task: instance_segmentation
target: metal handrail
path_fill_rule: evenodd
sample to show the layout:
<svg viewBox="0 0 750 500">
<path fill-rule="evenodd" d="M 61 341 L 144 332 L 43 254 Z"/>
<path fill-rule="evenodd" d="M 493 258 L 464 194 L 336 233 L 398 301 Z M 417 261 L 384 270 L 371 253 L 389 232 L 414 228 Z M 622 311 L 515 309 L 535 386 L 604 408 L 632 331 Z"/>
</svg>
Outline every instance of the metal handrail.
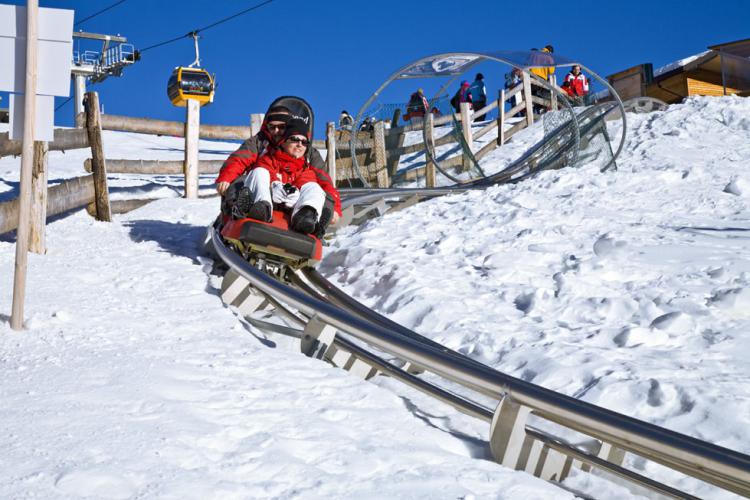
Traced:
<svg viewBox="0 0 750 500">
<path fill-rule="evenodd" d="M 225 263 L 263 293 L 273 296 L 308 315 L 315 315 L 322 321 L 382 350 L 478 392 L 496 398 L 507 395 L 520 404 L 533 409 L 535 414 L 569 428 L 611 443 L 621 448 L 739 494 L 750 495 L 750 456 L 647 423 L 532 384 L 471 361 L 463 361 L 459 358 L 378 325 L 373 324 L 283 284 L 262 272 L 248 267 L 243 258 L 225 247 L 216 230 L 212 227 L 211 236 L 216 252 Z"/>
</svg>

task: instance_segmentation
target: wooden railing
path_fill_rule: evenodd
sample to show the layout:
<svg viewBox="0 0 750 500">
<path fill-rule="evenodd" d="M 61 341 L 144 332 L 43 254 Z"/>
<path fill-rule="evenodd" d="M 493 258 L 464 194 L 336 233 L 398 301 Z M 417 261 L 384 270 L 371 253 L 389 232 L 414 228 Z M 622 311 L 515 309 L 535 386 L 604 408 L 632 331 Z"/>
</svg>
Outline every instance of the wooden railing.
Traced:
<svg viewBox="0 0 750 500">
<path fill-rule="evenodd" d="M 36 141 L 34 151 L 34 163 L 32 177 L 32 213 L 29 242 L 29 250 L 38 253 L 45 253 L 46 249 L 44 229 L 47 217 L 92 204 L 92 211 L 98 220 L 111 221 L 111 214 L 106 175 L 106 167 L 102 145 L 99 106 L 97 93 L 88 93 L 87 98 L 86 128 L 68 130 L 58 129 L 54 130 L 54 140 L 50 142 Z M 92 156 L 91 168 L 92 174 L 66 180 L 57 185 L 47 188 L 47 177 L 48 151 L 91 148 Z M 0 235 L 18 228 L 20 202 L 18 198 L 0 203 Z M 20 141 L 9 140 L 8 134 L 0 134 L 0 157 L 21 154 Z"/>
</svg>

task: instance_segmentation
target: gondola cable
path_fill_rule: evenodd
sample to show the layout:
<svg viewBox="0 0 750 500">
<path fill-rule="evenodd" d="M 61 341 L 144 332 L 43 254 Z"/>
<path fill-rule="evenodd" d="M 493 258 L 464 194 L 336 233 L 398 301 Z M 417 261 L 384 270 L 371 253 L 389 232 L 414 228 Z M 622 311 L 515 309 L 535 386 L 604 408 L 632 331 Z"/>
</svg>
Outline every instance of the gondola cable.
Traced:
<svg viewBox="0 0 750 500">
<path fill-rule="evenodd" d="M 152 45 L 140 50 L 139 53 L 141 53 L 185 38 L 197 36 L 198 33 L 205 31 L 223 23 L 259 8 L 273 2 L 275 0 L 267 0 L 227 17 L 201 28 L 189 32 L 183 35 Z"/>
<path fill-rule="evenodd" d="M 119 0 L 119 1 L 83 19 L 74 24 L 75 28 L 76 27 L 89 20 L 123 3 L 128 0 Z"/>
</svg>

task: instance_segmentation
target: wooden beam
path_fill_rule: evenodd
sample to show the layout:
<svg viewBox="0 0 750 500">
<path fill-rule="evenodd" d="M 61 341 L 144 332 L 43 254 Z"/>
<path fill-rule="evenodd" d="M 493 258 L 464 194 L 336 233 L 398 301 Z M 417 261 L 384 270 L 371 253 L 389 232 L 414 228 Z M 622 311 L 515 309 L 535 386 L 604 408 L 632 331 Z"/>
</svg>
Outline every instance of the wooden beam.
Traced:
<svg viewBox="0 0 750 500">
<path fill-rule="evenodd" d="M 375 167 L 377 179 L 377 186 L 381 188 L 386 188 L 390 186 L 390 183 L 387 168 L 387 159 L 385 146 L 384 127 L 384 123 L 381 121 L 377 121 L 374 126 L 373 132 Z"/>
<path fill-rule="evenodd" d="M 326 163 L 329 176 L 334 184 L 335 185 L 337 180 L 336 165 L 336 137 L 335 122 L 328 122 L 326 130 L 326 142 L 327 148 Z"/>
<path fill-rule="evenodd" d="M 95 195 L 95 201 L 97 208 L 97 220 L 104 221 L 111 221 L 111 214 L 107 182 L 107 178 L 106 161 L 104 155 L 102 137 L 101 118 L 98 95 L 96 92 L 88 92 L 86 95 L 85 106 L 87 118 L 86 125 L 92 156 L 92 169 L 94 181 Z"/>
<path fill-rule="evenodd" d="M 460 110 L 462 126 L 462 130 L 466 145 L 469 151 L 473 150 L 473 146 L 472 127 L 471 128 L 472 121 L 471 117 L 472 113 L 470 108 L 471 104 L 466 102 L 460 104 Z M 464 154 L 463 170 L 468 171 L 471 167 L 471 160 L 468 155 Z"/>
<path fill-rule="evenodd" d="M 505 132 L 504 128 L 505 122 L 505 104 L 506 100 L 505 89 L 500 89 L 498 99 L 498 109 L 499 109 L 497 121 L 498 133 L 496 141 L 498 146 L 502 146 L 505 141 Z"/>
<path fill-rule="evenodd" d="M 251 119 L 250 132 L 251 136 L 255 136 L 260 132 L 264 118 L 264 114 L 259 113 L 251 114 Z"/>
<path fill-rule="evenodd" d="M 180 160 L 140 160 L 118 159 L 107 159 L 106 162 L 107 173 L 114 173 L 137 174 L 156 175 L 184 175 L 184 161 Z M 225 161 L 222 160 L 199 160 L 199 174 L 217 174 Z M 86 172 L 92 172 L 91 158 L 84 161 L 84 168 Z"/>
<path fill-rule="evenodd" d="M 158 198 L 152 199 L 141 199 L 119 200 L 112 200 L 111 205 L 112 214 L 121 214 L 130 212 L 152 202 L 157 200 Z M 96 217 L 96 205 L 93 203 L 90 203 L 85 206 L 87 211 L 92 217 Z"/>
<path fill-rule="evenodd" d="M 29 251 L 39 254 L 46 254 L 46 249 L 45 231 L 46 221 L 47 197 L 47 181 L 48 177 L 47 160 L 48 144 L 44 141 L 35 141 L 34 146 L 34 162 L 32 176 L 32 194 L 31 223 L 29 239 Z"/>
<path fill-rule="evenodd" d="M 425 181 L 426 187 L 431 188 L 436 187 L 436 166 L 430 155 L 426 151 L 425 155 L 427 160 L 425 170 Z M 425 125 L 426 129 L 425 129 L 427 141 L 432 145 L 432 150 L 434 154 L 434 117 L 431 112 L 426 116 Z"/>
<path fill-rule="evenodd" d="M 526 116 L 527 126 L 533 125 L 534 117 L 532 101 L 531 84 L 531 79 L 528 73 L 524 71 L 522 74 L 523 96 L 523 100 L 526 105 Z"/>
<path fill-rule="evenodd" d="M 85 206 L 94 200 L 94 183 L 92 174 L 67 180 L 48 188 L 47 203 L 47 218 L 67 211 Z M 19 210 L 19 198 L 0 203 L 0 235 L 18 228 Z"/>
<path fill-rule="evenodd" d="M 157 135 L 166 135 L 180 137 L 185 137 L 185 122 L 171 121 L 103 114 L 102 118 L 102 129 L 107 130 L 121 131 Z M 250 126 L 237 126 L 207 125 L 200 125 L 199 138 L 206 139 L 243 140 L 251 137 L 252 130 Z"/>
<path fill-rule="evenodd" d="M 87 134 L 86 130 L 80 129 L 54 129 L 54 141 L 48 144 L 48 151 L 54 151 L 80 149 L 89 147 Z M 9 133 L 0 133 L 0 157 L 21 155 L 22 151 L 22 142 L 8 139 Z"/>
<path fill-rule="evenodd" d="M 498 121 L 496 120 L 489 123 L 473 135 L 473 139 L 476 140 L 480 138 L 485 135 L 498 126 Z"/>
</svg>

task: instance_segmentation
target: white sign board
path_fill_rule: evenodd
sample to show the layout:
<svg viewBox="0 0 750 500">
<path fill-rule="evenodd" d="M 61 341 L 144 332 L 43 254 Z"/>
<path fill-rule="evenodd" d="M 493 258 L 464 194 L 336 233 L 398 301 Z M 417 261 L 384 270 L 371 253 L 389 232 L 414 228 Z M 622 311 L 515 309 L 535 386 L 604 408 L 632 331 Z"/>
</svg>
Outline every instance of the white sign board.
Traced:
<svg viewBox="0 0 750 500">
<path fill-rule="evenodd" d="M 70 92 L 70 73 L 72 61 L 72 35 L 74 10 L 40 8 L 38 20 L 38 71 L 37 94 L 68 97 Z M 0 69 L 0 91 L 23 93 L 25 88 L 26 52 L 26 8 L 12 5 L 0 5 Z"/>
<path fill-rule="evenodd" d="M 54 139 L 54 96 L 37 96 L 36 109 L 35 129 L 33 136 L 35 141 L 43 141 L 52 142 Z M 9 102 L 9 121 L 10 125 L 9 138 L 12 140 L 23 140 L 24 112 L 24 96 L 11 94 Z"/>
<path fill-rule="evenodd" d="M 74 10 L 40 8 L 38 20 L 38 45 L 37 94 L 41 96 L 54 96 L 67 97 L 70 93 L 70 75 L 72 60 L 72 35 Z M 26 55 L 26 7 L 0 4 L 0 90 L 20 94 L 25 90 Z M 34 139 L 39 140 L 49 140 L 44 138 L 52 135 L 54 112 L 54 98 L 39 99 L 37 106 L 37 123 Z M 23 113 L 22 106 L 15 105 L 12 96 L 10 118 L 12 126 L 10 131 L 11 139 L 21 139 L 23 134 L 17 135 L 23 128 Z"/>
</svg>

